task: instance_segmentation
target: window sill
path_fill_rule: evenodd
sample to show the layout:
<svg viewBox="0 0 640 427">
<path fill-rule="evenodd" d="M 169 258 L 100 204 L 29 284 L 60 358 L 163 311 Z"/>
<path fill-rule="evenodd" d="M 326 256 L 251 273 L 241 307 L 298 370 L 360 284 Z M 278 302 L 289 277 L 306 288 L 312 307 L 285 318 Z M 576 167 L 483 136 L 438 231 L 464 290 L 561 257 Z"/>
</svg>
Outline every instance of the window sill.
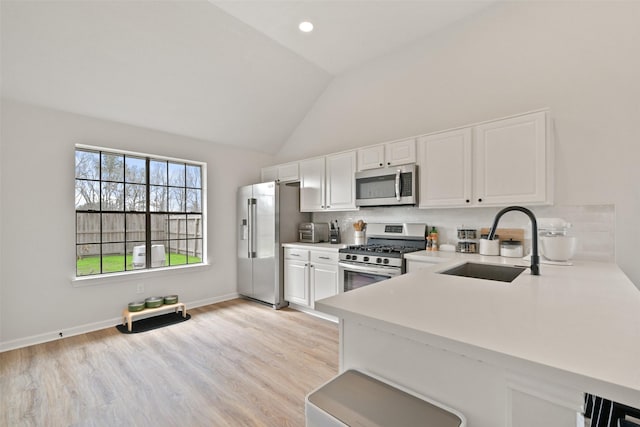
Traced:
<svg viewBox="0 0 640 427">
<path fill-rule="evenodd" d="M 207 263 L 201 264 L 188 265 L 166 268 L 158 268 L 147 270 L 134 270 L 125 272 L 113 273 L 98 275 L 74 277 L 70 280 L 73 287 L 82 287 L 129 281 L 169 275 L 208 270 L 211 265 Z"/>
</svg>

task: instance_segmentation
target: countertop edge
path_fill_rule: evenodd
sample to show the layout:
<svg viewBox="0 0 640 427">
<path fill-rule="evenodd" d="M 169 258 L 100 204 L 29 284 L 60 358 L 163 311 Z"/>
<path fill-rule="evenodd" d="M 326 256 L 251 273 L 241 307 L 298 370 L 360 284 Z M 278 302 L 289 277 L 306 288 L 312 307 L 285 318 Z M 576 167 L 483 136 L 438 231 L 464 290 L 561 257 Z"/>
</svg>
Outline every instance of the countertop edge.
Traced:
<svg viewBox="0 0 640 427">
<path fill-rule="evenodd" d="M 358 322 L 388 333 L 401 336 L 473 359 L 479 362 L 501 367 L 513 372 L 526 371 L 538 378 L 554 384 L 563 383 L 570 383 L 577 389 L 588 392 L 595 390 L 602 390 L 602 395 L 621 403 L 636 407 L 640 399 L 640 391 L 623 385 L 613 384 L 604 380 L 524 358 L 451 338 L 438 335 L 358 313 L 329 304 L 324 303 L 320 300 L 316 302 L 316 310 L 335 316 L 341 320 Z"/>
<path fill-rule="evenodd" d="M 340 249 L 347 247 L 347 244 L 334 244 L 326 242 L 318 243 L 311 243 L 293 242 L 288 243 L 282 243 L 281 246 L 287 248 L 296 248 L 312 250 L 319 251 L 325 251 L 336 252 Z"/>
</svg>

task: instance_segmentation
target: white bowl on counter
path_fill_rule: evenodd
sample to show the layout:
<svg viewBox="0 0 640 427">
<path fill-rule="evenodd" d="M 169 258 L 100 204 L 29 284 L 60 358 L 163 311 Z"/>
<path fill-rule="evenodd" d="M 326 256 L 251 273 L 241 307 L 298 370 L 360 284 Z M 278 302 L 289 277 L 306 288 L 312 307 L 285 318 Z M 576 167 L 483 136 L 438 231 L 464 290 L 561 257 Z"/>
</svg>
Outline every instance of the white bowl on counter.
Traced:
<svg viewBox="0 0 640 427">
<path fill-rule="evenodd" d="M 575 237 L 569 236 L 556 235 L 554 236 L 540 236 L 540 247 L 542 255 L 548 260 L 557 261 L 568 261 L 574 256 L 577 242 Z"/>
</svg>

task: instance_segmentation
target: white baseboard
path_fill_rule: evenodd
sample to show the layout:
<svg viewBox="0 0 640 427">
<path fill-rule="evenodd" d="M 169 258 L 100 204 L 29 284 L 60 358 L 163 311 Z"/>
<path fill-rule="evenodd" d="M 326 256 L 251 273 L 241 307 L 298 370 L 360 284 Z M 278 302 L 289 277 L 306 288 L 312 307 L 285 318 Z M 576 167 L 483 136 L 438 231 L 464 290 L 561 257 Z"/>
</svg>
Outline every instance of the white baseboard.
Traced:
<svg viewBox="0 0 640 427">
<path fill-rule="evenodd" d="M 4 342 L 0 342 L 0 352 L 8 351 L 33 345 L 40 344 L 52 341 L 95 331 L 112 327 L 122 322 L 122 317 L 119 316 L 114 318 L 63 329 L 13 340 Z M 233 299 L 238 298 L 240 294 L 234 293 L 190 302 L 185 302 L 187 310 L 217 303 Z"/>
<path fill-rule="evenodd" d="M 303 312 L 310 315 L 330 321 L 334 323 L 338 323 L 339 319 L 332 315 L 317 311 L 308 307 L 289 302 L 289 307 L 292 309 Z"/>
</svg>

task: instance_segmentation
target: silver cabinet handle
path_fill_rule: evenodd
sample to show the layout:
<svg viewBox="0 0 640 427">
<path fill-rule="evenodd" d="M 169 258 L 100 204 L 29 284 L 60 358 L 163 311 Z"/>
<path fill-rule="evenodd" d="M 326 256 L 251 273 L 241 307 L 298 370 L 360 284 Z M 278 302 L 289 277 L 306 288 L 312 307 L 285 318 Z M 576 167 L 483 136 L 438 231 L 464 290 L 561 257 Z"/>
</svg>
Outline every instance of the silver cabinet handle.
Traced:
<svg viewBox="0 0 640 427">
<path fill-rule="evenodd" d="M 299 257 L 301 256 L 299 254 L 292 253 L 288 255 L 292 256 Z"/>
<path fill-rule="evenodd" d="M 318 258 L 327 260 L 331 260 L 329 259 L 331 258 L 323 256 L 319 256 Z"/>
</svg>

